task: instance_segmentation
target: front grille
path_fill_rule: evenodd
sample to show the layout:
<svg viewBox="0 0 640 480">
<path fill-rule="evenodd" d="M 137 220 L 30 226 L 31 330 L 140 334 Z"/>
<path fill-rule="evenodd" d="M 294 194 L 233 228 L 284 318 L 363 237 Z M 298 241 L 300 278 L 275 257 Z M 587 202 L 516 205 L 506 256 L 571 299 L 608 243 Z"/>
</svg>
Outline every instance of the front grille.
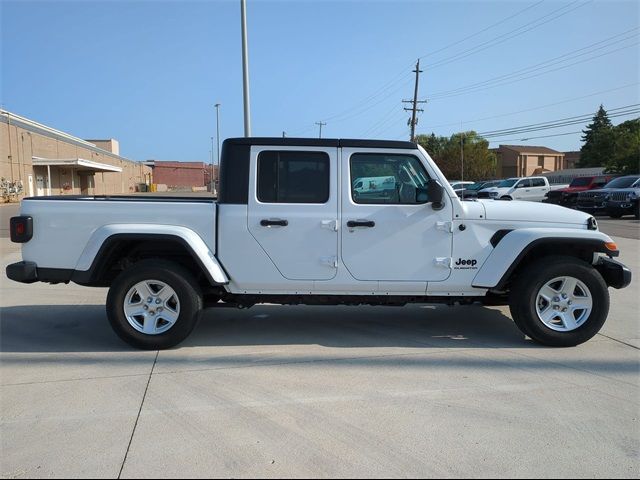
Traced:
<svg viewBox="0 0 640 480">
<path fill-rule="evenodd" d="M 609 200 L 619 202 L 623 202 L 628 201 L 629 196 L 629 192 L 614 192 L 610 194 L 609 195 Z"/>
</svg>

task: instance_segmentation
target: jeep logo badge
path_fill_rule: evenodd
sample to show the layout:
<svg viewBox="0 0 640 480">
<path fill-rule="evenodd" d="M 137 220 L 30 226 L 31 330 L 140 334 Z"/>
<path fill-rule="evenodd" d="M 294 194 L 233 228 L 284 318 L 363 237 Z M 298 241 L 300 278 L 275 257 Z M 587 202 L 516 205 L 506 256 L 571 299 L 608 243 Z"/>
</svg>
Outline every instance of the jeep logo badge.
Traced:
<svg viewBox="0 0 640 480">
<path fill-rule="evenodd" d="M 455 264 L 455 269 L 476 269 L 477 261 L 478 260 L 472 259 L 465 259 L 459 258 Z"/>
</svg>

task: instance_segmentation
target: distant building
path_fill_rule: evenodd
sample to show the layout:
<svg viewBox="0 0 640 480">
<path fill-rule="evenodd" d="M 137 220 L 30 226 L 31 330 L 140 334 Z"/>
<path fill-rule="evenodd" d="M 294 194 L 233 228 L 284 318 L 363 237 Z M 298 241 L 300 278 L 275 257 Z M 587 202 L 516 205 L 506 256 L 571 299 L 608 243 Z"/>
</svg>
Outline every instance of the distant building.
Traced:
<svg viewBox="0 0 640 480">
<path fill-rule="evenodd" d="M 6 192 L 18 192 L 9 199 L 14 200 L 26 196 L 83 194 L 87 195 L 102 194 L 125 194 L 137 191 L 141 184 L 150 183 L 151 169 L 139 162 L 132 161 L 119 155 L 119 145 L 115 139 L 87 141 L 7 111 L 0 110 L 0 190 L 0 194 L 7 198 Z"/>
<path fill-rule="evenodd" d="M 496 171 L 498 178 L 521 177 L 525 176 L 538 175 L 545 172 L 561 170 L 566 168 L 565 159 L 565 154 L 547 147 L 537 146 L 513 145 L 501 145 L 497 148 L 491 150 L 496 153 L 497 159 L 497 166 Z"/>
<path fill-rule="evenodd" d="M 153 169 L 153 184 L 166 185 L 169 190 L 197 190 L 210 189 L 212 172 L 212 166 L 203 162 L 191 162 L 149 160 L 144 163 Z M 217 181 L 217 167 L 213 167 L 213 173 L 214 181 Z"/>
<path fill-rule="evenodd" d="M 566 151 L 568 152 L 564 152 L 565 158 L 566 169 L 573 169 L 578 168 L 579 160 L 580 162 L 581 152 L 579 151 Z"/>
</svg>

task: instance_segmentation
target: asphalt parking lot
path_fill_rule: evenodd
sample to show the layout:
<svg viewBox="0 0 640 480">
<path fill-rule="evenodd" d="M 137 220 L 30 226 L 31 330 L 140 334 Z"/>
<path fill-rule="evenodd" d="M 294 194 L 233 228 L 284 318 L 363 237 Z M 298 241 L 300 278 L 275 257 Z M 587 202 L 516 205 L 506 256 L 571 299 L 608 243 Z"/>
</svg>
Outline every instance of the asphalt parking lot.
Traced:
<svg viewBox="0 0 640 480">
<path fill-rule="evenodd" d="M 522 337 L 505 308 L 425 306 L 393 307 L 284 307 L 265 305 L 246 310 L 211 309 L 188 340 L 177 349 L 159 352 L 140 352 L 127 347 L 110 331 L 104 310 L 106 290 L 67 285 L 17 284 L 0 275 L 0 414 L 0 469 L 3 477 L 325 477 L 334 476 L 453 477 L 640 477 L 640 303 L 637 283 L 640 276 L 640 241 L 615 235 L 623 261 L 633 270 L 635 281 L 628 289 L 611 291 L 611 312 L 602 332 L 584 345 L 568 349 L 541 348 Z M 2 266 L 19 260 L 19 247 L 1 238 Z M 624 232 L 634 219 L 610 222 Z M 599 222 L 605 233 L 610 227 L 607 220 Z M 13 207 L 0 207 L 3 216 Z"/>
</svg>

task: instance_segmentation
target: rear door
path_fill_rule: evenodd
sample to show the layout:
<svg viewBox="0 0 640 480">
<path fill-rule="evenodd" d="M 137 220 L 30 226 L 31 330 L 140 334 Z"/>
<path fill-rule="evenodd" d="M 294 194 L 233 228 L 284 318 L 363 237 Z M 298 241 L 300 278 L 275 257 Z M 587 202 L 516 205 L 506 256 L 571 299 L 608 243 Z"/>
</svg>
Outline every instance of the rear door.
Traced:
<svg viewBox="0 0 640 480">
<path fill-rule="evenodd" d="M 334 277 L 337 271 L 338 228 L 337 147 L 264 147 L 254 146 L 251 151 L 250 170 L 250 192 L 248 206 L 248 230 L 272 261 L 283 277 L 292 280 L 328 280 Z"/>
<path fill-rule="evenodd" d="M 414 151 L 348 148 L 343 148 L 341 160 L 342 183 L 341 256 L 343 263 L 354 278 L 361 281 L 415 282 L 443 281 L 449 277 L 451 270 L 452 235 L 451 231 L 453 208 L 451 199 L 445 197 L 443 209 L 435 211 L 421 190 L 435 174 L 427 170 L 427 166 Z M 392 181 L 378 182 L 382 187 L 362 193 L 352 187 L 352 180 L 361 177 L 392 178 Z"/>
<path fill-rule="evenodd" d="M 531 197 L 531 183 L 530 179 L 526 178 L 520 180 L 514 185 L 513 196 L 512 198 L 516 200 L 529 200 Z"/>
<path fill-rule="evenodd" d="M 546 183 L 544 178 L 531 178 L 531 191 L 530 200 L 535 201 L 542 201 L 547 193 L 550 191 L 550 187 Z"/>
</svg>

